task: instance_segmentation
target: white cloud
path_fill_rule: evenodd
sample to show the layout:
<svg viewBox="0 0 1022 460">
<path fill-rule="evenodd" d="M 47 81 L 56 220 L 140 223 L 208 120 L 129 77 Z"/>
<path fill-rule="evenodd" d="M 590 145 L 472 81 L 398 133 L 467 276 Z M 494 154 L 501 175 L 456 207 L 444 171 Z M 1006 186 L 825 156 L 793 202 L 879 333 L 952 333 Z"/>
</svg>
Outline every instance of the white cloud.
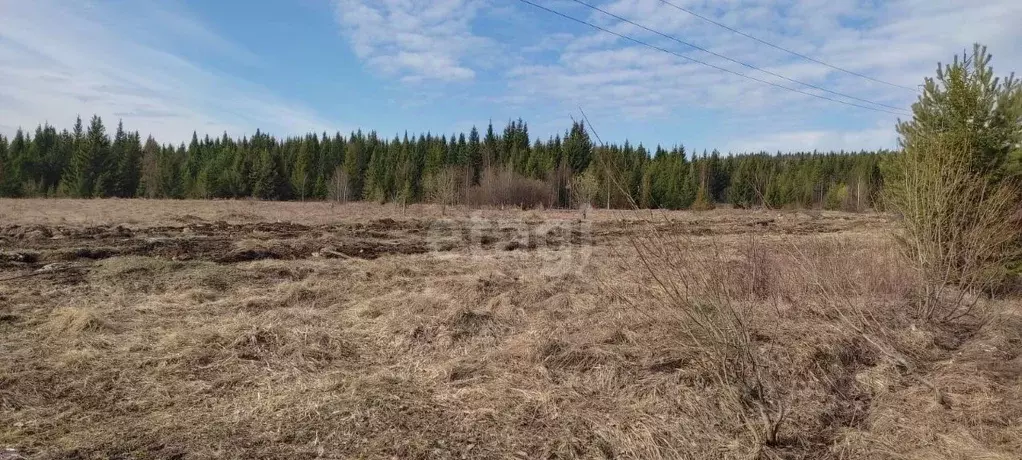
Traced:
<svg viewBox="0 0 1022 460">
<path fill-rule="evenodd" d="M 476 72 L 467 61 L 479 54 L 490 41 L 473 33 L 471 27 L 480 5 L 476 0 L 438 0 L 430 1 L 408 0 L 337 0 L 335 4 L 337 19 L 344 33 L 348 37 L 357 56 L 378 71 L 406 82 L 441 81 L 468 81 L 476 77 Z"/>
<path fill-rule="evenodd" d="M 411 94 L 382 95 L 420 112 L 448 116 L 440 104 L 482 102 L 487 116 L 510 113 L 536 123 L 562 119 L 581 105 L 603 131 L 614 132 L 617 123 L 641 126 L 644 133 L 666 131 L 701 116 L 713 132 L 699 133 L 706 141 L 734 150 L 856 149 L 895 146 L 893 115 L 844 106 L 754 82 L 589 29 L 525 4 L 488 0 L 331 0 L 335 20 L 358 59 L 381 77 L 408 85 Z M 168 2 L 120 2 L 116 8 L 90 2 L 0 1 L 0 133 L 46 121 L 66 127 L 77 113 L 125 119 L 130 128 L 172 139 L 188 138 L 192 130 L 239 133 L 261 128 L 286 134 L 340 128 L 302 104 L 276 97 L 268 89 L 204 65 L 186 52 L 201 53 L 207 63 L 229 62 L 232 69 L 258 69 L 264 64 L 257 54 L 214 33 L 208 26 Z M 1022 60 L 1022 2 L 1015 0 L 966 1 L 892 0 L 882 2 L 855 0 L 670 0 L 716 20 L 785 47 L 896 84 L 915 87 L 942 62 L 980 42 L 990 45 L 998 75 Z M 787 54 L 717 27 L 654 0 L 585 0 L 617 14 L 713 51 L 795 79 L 906 109 L 915 98 L 915 93 L 859 78 Z M 567 0 L 533 0 L 538 3 L 718 66 L 787 86 L 796 85 L 695 50 L 612 19 Z M 692 135 L 680 129 L 662 134 L 661 139 Z"/>
<path fill-rule="evenodd" d="M 189 139 L 193 130 L 214 135 L 227 131 L 235 136 L 250 133 L 257 129 L 289 133 L 325 130 L 337 127 L 308 108 L 274 96 L 265 88 L 235 77 L 216 72 L 182 57 L 172 48 L 183 43 L 202 44 L 201 51 L 248 65 L 259 65 L 258 58 L 246 49 L 219 36 L 186 14 L 146 3 L 132 2 L 127 18 L 122 10 L 87 3 L 77 4 L 41 0 L 29 2 L 4 2 L 0 10 L 0 103 L 0 122 L 8 132 L 15 126 L 30 128 L 43 121 L 65 128 L 73 123 L 76 113 L 85 118 L 97 113 L 111 126 L 124 117 L 127 128 L 156 136 L 161 141 L 183 141 Z M 140 34 L 140 22 L 151 21 L 144 34 Z"/>
<path fill-rule="evenodd" d="M 521 35 L 521 43 L 503 43 L 511 52 L 498 72 L 506 78 L 507 93 L 488 99 L 514 105 L 537 116 L 582 106 L 603 125 L 617 121 L 668 123 L 682 112 L 761 120 L 751 125 L 724 122 L 718 135 L 760 140 L 766 146 L 781 141 L 792 142 L 784 149 L 840 148 L 896 146 L 892 128 L 897 115 L 865 110 L 794 93 L 676 57 L 584 27 L 528 5 L 518 5 L 516 14 L 485 19 L 541 24 L 542 34 Z M 855 0 L 748 0 L 721 2 L 672 0 L 699 13 L 779 45 L 885 81 L 914 88 L 933 72 L 937 61 L 946 61 L 975 42 L 987 43 L 995 54 L 995 69 L 1022 60 L 1021 33 L 1016 25 L 1022 22 L 1022 3 L 1017 0 L 991 0 L 978 4 L 964 0 L 951 0 L 938 4 L 925 0 L 894 0 L 874 3 Z M 403 0 L 340 0 L 338 9 L 357 54 L 384 73 L 407 80 L 468 80 L 478 72 L 470 49 L 486 39 L 472 33 L 473 21 L 482 22 L 477 5 L 464 0 L 448 0 L 438 3 Z M 864 79 L 808 61 L 729 32 L 655 0 L 585 0 L 618 15 L 743 62 L 814 85 L 907 110 L 916 97 L 914 92 Z M 832 98 L 842 98 L 762 73 L 690 48 L 567 1 L 537 0 L 540 4 L 711 64 L 767 81 Z M 846 130 L 832 128 L 843 123 L 849 126 Z"/>
<path fill-rule="evenodd" d="M 722 151 L 735 153 L 764 151 L 769 152 L 800 150 L 805 151 L 845 151 L 872 150 L 884 148 L 891 148 L 896 142 L 896 135 L 893 129 L 889 127 L 878 127 L 869 129 L 857 130 L 813 130 L 791 131 L 772 133 L 759 137 L 740 139 L 729 142 L 723 147 Z"/>
</svg>

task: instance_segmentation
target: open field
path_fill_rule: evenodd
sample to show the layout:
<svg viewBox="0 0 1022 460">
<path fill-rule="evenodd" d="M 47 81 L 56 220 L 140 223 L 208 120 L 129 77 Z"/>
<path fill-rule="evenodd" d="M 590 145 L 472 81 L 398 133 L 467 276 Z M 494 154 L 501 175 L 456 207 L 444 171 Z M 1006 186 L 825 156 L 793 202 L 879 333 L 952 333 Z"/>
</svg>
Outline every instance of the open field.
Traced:
<svg viewBox="0 0 1022 460">
<path fill-rule="evenodd" d="M 941 327 L 915 322 L 909 314 L 915 276 L 896 255 L 892 223 L 882 215 L 758 210 L 671 212 L 592 211 L 585 222 L 573 211 L 474 210 L 365 204 L 115 200 L 0 200 L 0 458 L 803 458 L 1022 459 L 1022 309 L 1018 297 L 982 306 L 988 323 Z M 696 281 L 691 295 L 722 298 L 740 312 L 756 362 L 754 391 L 739 390 L 712 370 L 733 365 L 706 351 L 661 291 L 660 275 Z M 654 260 L 642 248 L 667 241 L 686 254 L 684 261 Z"/>
</svg>

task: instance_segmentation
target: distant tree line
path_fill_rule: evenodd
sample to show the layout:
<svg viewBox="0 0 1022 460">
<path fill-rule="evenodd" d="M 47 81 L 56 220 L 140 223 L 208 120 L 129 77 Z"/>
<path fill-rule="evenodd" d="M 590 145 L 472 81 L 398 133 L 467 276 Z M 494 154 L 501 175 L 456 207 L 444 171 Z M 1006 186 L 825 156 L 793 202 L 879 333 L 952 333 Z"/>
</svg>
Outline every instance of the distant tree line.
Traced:
<svg viewBox="0 0 1022 460">
<path fill-rule="evenodd" d="M 307 134 L 300 137 L 277 138 L 259 131 L 250 137 L 199 137 L 194 133 L 188 145 L 161 144 L 150 136 L 143 141 L 138 132 L 127 132 L 119 122 L 111 139 L 101 118 L 94 115 L 86 126 L 80 117 L 70 131 L 43 124 L 32 133 L 19 130 L 10 140 L 0 135 L 0 197 L 58 196 L 62 197 L 253 198 L 269 200 L 365 200 L 408 203 L 431 201 L 453 203 L 564 207 L 575 206 L 583 194 L 571 189 L 585 186 L 584 200 L 596 207 L 703 208 L 726 202 L 736 206 L 817 207 L 852 210 L 871 207 L 881 185 L 880 162 L 889 152 L 765 153 L 722 155 L 717 151 L 696 154 L 681 147 L 648 149 L 641 144 L 595 145 L 580 121 L 563 134 L 544 140 L 530 139 L 528 127 L 521 119 L 509 122 L 500 133 L 490 123 L 482 134 L 474 126 L 470 132 L 453 135 L 407 134 L 386 139 L 373 132 Z"/>
</svg>

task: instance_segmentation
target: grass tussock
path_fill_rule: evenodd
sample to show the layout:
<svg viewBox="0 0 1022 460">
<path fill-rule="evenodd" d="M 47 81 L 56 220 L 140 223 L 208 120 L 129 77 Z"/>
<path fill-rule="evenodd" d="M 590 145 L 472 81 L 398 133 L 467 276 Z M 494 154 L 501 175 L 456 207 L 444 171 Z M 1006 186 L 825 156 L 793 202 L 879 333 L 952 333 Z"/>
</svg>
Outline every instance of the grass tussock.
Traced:
<svg viewBox="0 0 1022 460">
<path fill-rule="evenodd" d="M 75 338 L 85 334 L 99 332 L 113 328 L 112 324 L 104 318 L 97 309 L 89 307 L 63 307 L 55 309 L 50 315 L 44 327 L 48 331 L 51 338 L 60 339 Z"/>
</svg>

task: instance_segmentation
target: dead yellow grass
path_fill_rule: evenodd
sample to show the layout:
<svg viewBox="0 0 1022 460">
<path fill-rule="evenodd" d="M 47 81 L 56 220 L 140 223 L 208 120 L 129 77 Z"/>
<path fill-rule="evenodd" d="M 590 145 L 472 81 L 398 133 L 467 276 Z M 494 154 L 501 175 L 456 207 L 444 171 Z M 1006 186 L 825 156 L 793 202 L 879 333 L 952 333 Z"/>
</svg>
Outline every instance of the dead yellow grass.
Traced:
<svg viewBox="0 0 1022 460">
<path fill-rule="evenodd" d="M 389 253 L 376 258 L 300 256 L 290 260 L 215 261 L 208 258 L 129 255 L 71 261 L 76 271 L 0 283 L 0 444 L 31 458 L 717 458 L 1018 458 L 1022 448 L 1022 323 L 1017 301 L 992 305 L 995 320 L 976 330 L 935 329 L 897 312 L 910 302 L 912 277 L 895 255 L 881 216 L 720 211 L 678 214 L 660 228 L 669 235 L 683 235 L 694 255 L 719 249 L 713 268 L 684 274 L 728 287 L 728 297 L 745 315 L 750 342 L 773 401 L 783 402 L 785 415 L 770 440 L 749 430 L 749 401 L 734 400 L 734 392 L 713 373 L 707 354 L 684 334 L 686 320 L 663 310 L 628 241 L 645 227 L 639 214 L 596 217 L 591 258 L 572 271 L 543 270 L 556 249 L 457 248 L 437 253 Z M 170 224 L 185 213 L 223 220 L 228 208 L 253 206 L 250 219 L 272 220 L 273 211 L 300 223 L 314 204 L 202 203 L 111 201 L 81 202 L 105 208 L 106 220 L 131 215 L 141 225 Z M 321 245 L 322 236 L 270 231 L 243 234 L 224 251 Z M 61 248 L 62 240 L 9 239 L 5 252 L 30 244 L 43 255 Z M 354 219 L 426 219 L 401 215 L 399 209 L 367 209 Z M 847 325 L 852 313 L 868 315 L 879 331 L 866 336 Z M 382 244 L 417 237 L 419 225 L 381 233 Z M 25 219 L 48 226 L 58 211 L 40 210 Z M 563 217 L 560 212 L 534 211 L 521 214 L 530 221 Z M 29 270 L 13 263 L 0 267 L 0 277 Z M 324 206 L 308 218 L 323 223 L 334 219 Z M 200 235 L 181 243 L 182 252 L 212 237 Z M 125 223 L 80 217 L 79 226 Z M 496 211 L 500 219 L 514 219 L 511 211 Z M 906 367 L 888 355 L 895 353 L 911 365 Z"/>
</svg>

